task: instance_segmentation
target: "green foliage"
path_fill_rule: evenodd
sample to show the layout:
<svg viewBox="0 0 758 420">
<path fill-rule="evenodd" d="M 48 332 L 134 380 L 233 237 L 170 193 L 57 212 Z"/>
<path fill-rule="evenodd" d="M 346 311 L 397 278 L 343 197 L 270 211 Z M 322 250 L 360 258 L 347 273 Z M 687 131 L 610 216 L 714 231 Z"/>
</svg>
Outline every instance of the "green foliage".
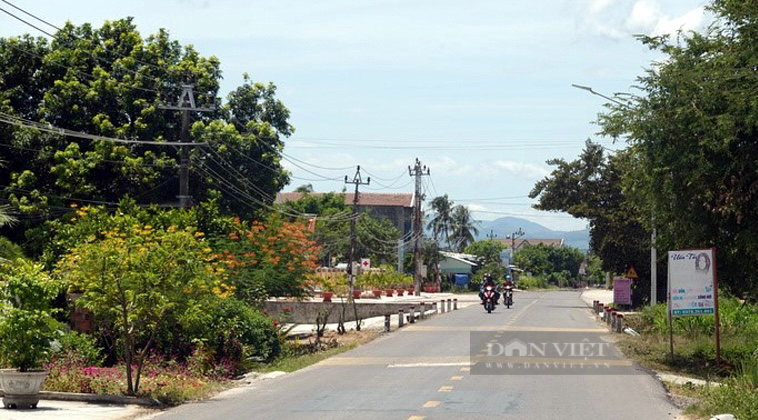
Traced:
<svg viewBox="0 0 758 420">
<path fill-rule="evenodd" d="M 136 224 L 127 229 L 114 229 L 104 233 L 104 239 L 98 240 L 94 238 L 75 247 L 61 260 L 57 271 L 73 291 L 82 293 L 76 304 L 90 310 L 123 349 L 123 360 L 127 369 L 128 393 L 138 393 L 141 369 L 144 358 L 162 325 L 172 316 L 187 322 L 204 316 L 206 307 L 216 299 L 227 297 L 232 292 L 224 286 L 221 267 L 212 265 L 214 258 L 209 247 L 199 238 L 203 235 L 190 229 L 181 230 L 171 227 L 163 231 L 148 225 Z M 132 363 L 137 367 L 136 377 L 132 378 Z"/>
<path fill-rule="evenodd" d="M 536 276 L 531 276 L 521 275 L 519 279 L 517 286 L 518 288 L 526 290 L 533 289 L 543 289 L 548 287 L 548 283 L 544 277 Z"/>
<path fill-rule="evenodd" d="M 20 258 L 24 258 L 24 254 L 21 247 L 15 243 L 4 237 L 0 237 L 0 263 L 2 260 L 11 261 L 16 260 Z"/>
<path fill-rule="evenodd" d="M 602 134 L 625 139 L 630 145 L 623 169 L 622 185 L 630 208 L 644 217 L 636 219 L 647 226 L 651 226 L 651 215 L 657 232 L 656 242 L 659 249 L 678 249 L 715 247 L 718 253 L 720 284 L 738 294 L 758 296 L 758 272 L 744 262 L 758 259 L 758 204 L 758 174 L 755 170 L 755 157 L 758 153 L 758 104 L 755 99 L 758 88 L 754 65 L 758 56 L 758 32 L 755 28 L 758 20 L 758 5 L 754 2 L 730 0 L 714 0 L 711 6 L 716 21 L 702 34 L 691 33 L 675 37 L 640 37 L 644 45 L 663 54 L 662 59 L 640 76 L 635 84 L 640 94 L 631 95 L 626 106 L 613 106 L 599 120 Z"/>
<path fill-rule="evenodd" d="M 479 256 L 485 264 L 490 263 L 500 264 L 501 262 L 500 253 L 506 248 L 502 243 L 490 240 L 483 240 L 472 243 L 464 249 L 464 253 Z"/>
<path fill-rule="evenodd" d="M 444 196 L 435 197 L 430 204 L 431 209 L 434 213 L 434 217 L 427 223 L 427 229 L 431 229 L 433 233 L 433 238 L 436 243 L 440 240 L 440 235 L 444 233 L 444 239 L 450 249 L 450 240 L 449 236 L 453 225 L 453 220 L 452 216 L 454 203 L 448 197 L 446 193 Z"/>
<path fill-rule="evenodd" d="M 104 239 L 106 232 L 116 229 L 128 230 L 136 223 L 164 230 L 172 227 L 180 229 L 190 229 L 211 235 L 226 234 L 234 224 L 232 218 L 222 215 L 215 199 L 202 203 L 188 210 L 176 209 L 160 209 L 156 207 L 141 208 L 132 199 L 124 198 L 115 212 L 110 212 L 102 207 L 91 207 L 73 208 L 74 212 L 61 218 L 47 221 L 40 226 L 27 232 L 28 245 L 34 253 L 41 254 L 41 260 L 51 269 L 62 256 L 75 247 L 85 242 Z"/>
<path fill-rule="evenodd" d="M 474 221 L 468 208 L 462 205 L 458 205 L 453 208 L 451 216 L 451 229 L 449 241 L 452 246 L 452 248 L 460 252 L 470 244 L 474 242 L 474 236 L 479 233 L 476 224 L 479 223 Z"/>
<path fill-rule="evenodd" d="M 24 371 L 41 367 L 49 355 L 51 342 L 59 325 L 52 317 L 53 311 L 50 306 L 51 301 L 56 297 L 60 289 L 43 270 L 41 265 L 18 259 L 9 267 L 4 267 L 4 271 L 0 277 L 0 353 L 6 364 Z"/>
<path fill-rule="evenodd" d="M 200 343 L 212 353 L 213 361 L 209 367 L 221 364 L 228 365 L 235 375 L 243 372 L 243 367 L 252 362 L 269 362 L 280 354 L 282 346 L 274 320 L 262 314 L 241 301 L 234 298 L 217 301 L 213 306 L 207 309 L 209 315 L 197 329 L 195 336 L 195 343 Z"/>
<path fill-rule="evenodd" d="M 396 271 L 394 266 L 385 264 L 380 266 L 381 271 L 377 272 L 371 272 L 363 273 L 358 276 L 357 283 L 359 287 L 379 289 L 382 290 L 392 288 L 403 288 L 411 286 L 413 283 L 413 277 L 405 275 Z"/>
<path fill-rule="evenodd" d="M 622 179 L 625 167 L 623 163 L 633 158 L 630 151 L 623 151 L 613 155 L 607 156 L 602 146 L 588 140 L 582 153 L 576 160 L 569 162 L 562 159 L 550 159 L 547 163 L 556 167 L 550 175 L 536 183 L 529 195 L 533 198 L 538 198 L 537 210 L 564 211 L 578 218 L 588 219 L 590 227 L 590 245 L 592 253 L 600 259 L 602 270 L 617 273 L 625 272 L 631 265 L 637 268 L 640 278 L 637 282 L 641 289 L 649 290 L 649 241 L 650 235 L 642 221 L 649 219 L 632 204 L 622 186 Z M 531 270 L 536 273 L 543 273 L 545 268 Z M 594 273 L 599 273 L 596 260 Z M 662 272 L 660 278 L 664 277 Z"/>
<path fill-rule="evenodd" d="M 276 86 L 252 82 L 246 74 L 242 85 L 233 90 L 223 102 L 218 96 L 221 77 L 220 62 L 216 57 L 203 57 L 193 48 L 171 40 L 165 29 L 143 39 L 131 18 L 105 22 L 101 28 L 68 23 L 57 33 L 55 43 L 28 35 L 0 39 L 0 111 L 25 119 L 49 123 L 55 126 L 104 136 L 173 142 L 180 139 L 181 119 L 177 111 L 160 109 L 161 104 L 176 102 L 181 84 L 192 83 L 198 106 L 215 107 L 217 112 L 199 114 L 191 127 L 190 140 L 209 143 L 210 148 L 194 148 L 191 156 L 197 169 L 191 173 L 194 200 L 205 201 L 219 191 L 227 191 L 230 177 L 249 199 L 243 202 L 227 193 L 219 197 L 219 206 L 225 214 L 233 213 L 250 217 L 263 206 L 271 203 L 276 193 L 290 180 L 280 163 L 281 139 L 295 131 L 288 121 L 290 112 L 276 97 Z M 75 139 L 25 128 L 3 125 L 0 135 L 8 146 L 0 152 L 0 158 L 8 163 L 0 171 L 0 178 L 14 209 L 43 216 L 56 215 L 56 207 L 68 205 L 66 197 L 115 202 L 128 195 L 147 203 L 175 203 L 179 148 L 137 144 L 126 145 L 104 141 Z M 19 225 L 17 233 L 39 223 L 27 221 Z"/>
<path fill-rule="evenodd" d="M 98 346 L 96 337 L 93 335 L 79 333 L 75 331 L 67 331 L 60 335 L 53 344 L 53 351 L 51 355 L 52 358 L 81 361 L 85 366 L 99 366 L 102 364 L 104 357 L 101 350 Z"/>
<path fill-rule="evenodd" d="M 584 258 L 584 254 L 576 248 L 566 247 L 555 247 L 542 244 L 524 246 L 516 253 L 514 259 L 517 266 L 534 275 L 542 277 L 550 284 L 564 287 L 569 285 L 577 279 L 579 267 Z"/>
</svg>

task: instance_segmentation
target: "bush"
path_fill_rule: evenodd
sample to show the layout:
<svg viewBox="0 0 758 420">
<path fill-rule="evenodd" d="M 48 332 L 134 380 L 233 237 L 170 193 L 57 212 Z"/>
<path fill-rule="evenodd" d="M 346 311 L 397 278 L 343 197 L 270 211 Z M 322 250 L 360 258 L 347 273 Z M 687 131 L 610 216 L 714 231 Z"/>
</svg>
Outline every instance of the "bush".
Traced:
<svg viewBox="0 0 758 420">
<path fill-rule="evenodd" d="M 524 290 L 533 289 L 548 288 L 548 283 L 543 278 L 536 276 L 529 276 L 523 275 L 519 277 L 517 287 Z"/>
<path fill-rule="evenodd" d="M 103 357 L 101 350 L 97 345 L 97 337 L 87 334 L 82 334 L 75 331 L 66 331 L 52 344 L 53 351 L 51 357 L 55 358 L 74 359 L 79 361 L 88 366 L 98 366 L 102 365 Z"/>
<path fill-rule="evenodd" d="M 51 301 L 58 295 L 58 286 L 52 282 L 41 266 L 19 258 L 12 265 L 3 268 L 10 272 L 3 272 L 0 281 L 0 352 L 3 356 L 3 363 L 23 371 L 39 368 L 46 362 L 50 351 L 50 343 L 59 325 L 52 316 L 54 311 L 50 306 Z"/>
<path fill-rule="evenodd" d="M 241 301 L 234 298 L 230 298 L 218 302 L 217 306 L 210 310 L 211 319 L 205 326 L 204 331 L 199 332 L 200 341 L 212 352 L 215 364 L 229 364 L 238 374 L 248 362 L 269 362 L 278 356 L 283 348 L 278 332 L 277 325 L 273 319 L 268 317 Z"/>
</svg>

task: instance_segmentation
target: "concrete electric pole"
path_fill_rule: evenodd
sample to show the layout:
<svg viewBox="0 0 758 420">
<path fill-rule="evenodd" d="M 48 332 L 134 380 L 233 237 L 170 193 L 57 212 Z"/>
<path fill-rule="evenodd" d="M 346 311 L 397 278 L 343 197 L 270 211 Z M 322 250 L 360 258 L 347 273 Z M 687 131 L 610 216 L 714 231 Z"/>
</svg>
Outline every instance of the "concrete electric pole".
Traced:
<svg viewBox="0 0 758 420">
<path fill-rule="evenodd" d="M 182 93 L 178 96 L 177 106 L 167 105 L 158 105 L 162 109 L 177 110 L 182 112 L 181 143 L 190 143 L 190 112 L 210 112 L 215 110 L 212 108 L 206 108 L 196 107 L 192 85 L 182 85 Z M 182 146 L 180 152 L 179 185 L 179 194 L 178 196 L 180 208 L 189 208 L 191 204 L 191 196 L 189 193 L 189 172 L 190 150 L 190 146 Z"/>
<path fill-rule="evenodd" d="M 420 296 L 421 286 L 421 266 L 420 243 L 422 236 L 422 219 L 421 208 L 424 197 L 421 192 L 421 176 L 426 175 L 430 175 L 430 169 L 422 165 L 417 157 L 413 168 L 408 167 L 409 175 L 415 178 L 414 213 L 413 223 L 414 245 L 414 291 L 416 296 Z"/>
<path fill-rule="evenodd" d="M 356 219 L 358 215 L 357 208 L 359 201 L 359 185 L 369 185 L 370 181 L 370 177 L 363 183 L 360 171 L 360 166 L 357 166 L 356 172 L 352 180 L 349 180 L 347 174 L 345 177 L 345 184 L 354 184 L 355 188 L 353 200 L 351 223 L 350 241 L 350 245 L 348 259 L 348 265 L 347 269 L 349 278 L 350 292 L 351 294 L 355 281 L 355 272 L 354 268 L 356 241 Z"/>
</svg>

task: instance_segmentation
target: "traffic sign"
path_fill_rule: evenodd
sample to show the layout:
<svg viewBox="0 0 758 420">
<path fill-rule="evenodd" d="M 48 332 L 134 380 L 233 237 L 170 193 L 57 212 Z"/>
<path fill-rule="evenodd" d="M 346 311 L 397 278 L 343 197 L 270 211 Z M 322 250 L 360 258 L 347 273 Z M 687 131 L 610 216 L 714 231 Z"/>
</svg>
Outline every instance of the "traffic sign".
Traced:
<svg viewBox="0 0 758 420">
<path fill-rule="evenodd" d="M 624 276 L 625 278 L 636 279 L 638 278 L 638 276 L 634 268 L 632 267 L 630 267 Z"/>
<path fill-rule="evenodd" d="M 370 259 L 366 258 L 362 258 L 360 262 L 361 262 L 361 269 L 363 270 L 367 270 L 371 268 Z"/>
</svg>

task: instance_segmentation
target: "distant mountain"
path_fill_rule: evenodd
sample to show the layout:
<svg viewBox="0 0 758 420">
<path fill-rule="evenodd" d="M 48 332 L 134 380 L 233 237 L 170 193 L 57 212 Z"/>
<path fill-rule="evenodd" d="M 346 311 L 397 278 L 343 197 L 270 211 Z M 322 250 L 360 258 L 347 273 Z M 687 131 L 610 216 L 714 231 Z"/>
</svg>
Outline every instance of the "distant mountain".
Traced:
<svg viewBox="0 0 758 420">
<path fill-rule="evenodd" d="M 524 234 L 521 238 L 530 239 L 564 239 L 564 245 L 578 248 L 585 251 L 589 249 L 589 230 L 569 231 L 555 231 L 536 223 L 522 218 L 510 217 L 504 217 L 489 221 L 481 221 L 478 226 L 479 234 L 476 238 L 478 240 L 485 239 L 493 232 L 499 240 L 517 231 L 520 227 Z"/>
</svg>

